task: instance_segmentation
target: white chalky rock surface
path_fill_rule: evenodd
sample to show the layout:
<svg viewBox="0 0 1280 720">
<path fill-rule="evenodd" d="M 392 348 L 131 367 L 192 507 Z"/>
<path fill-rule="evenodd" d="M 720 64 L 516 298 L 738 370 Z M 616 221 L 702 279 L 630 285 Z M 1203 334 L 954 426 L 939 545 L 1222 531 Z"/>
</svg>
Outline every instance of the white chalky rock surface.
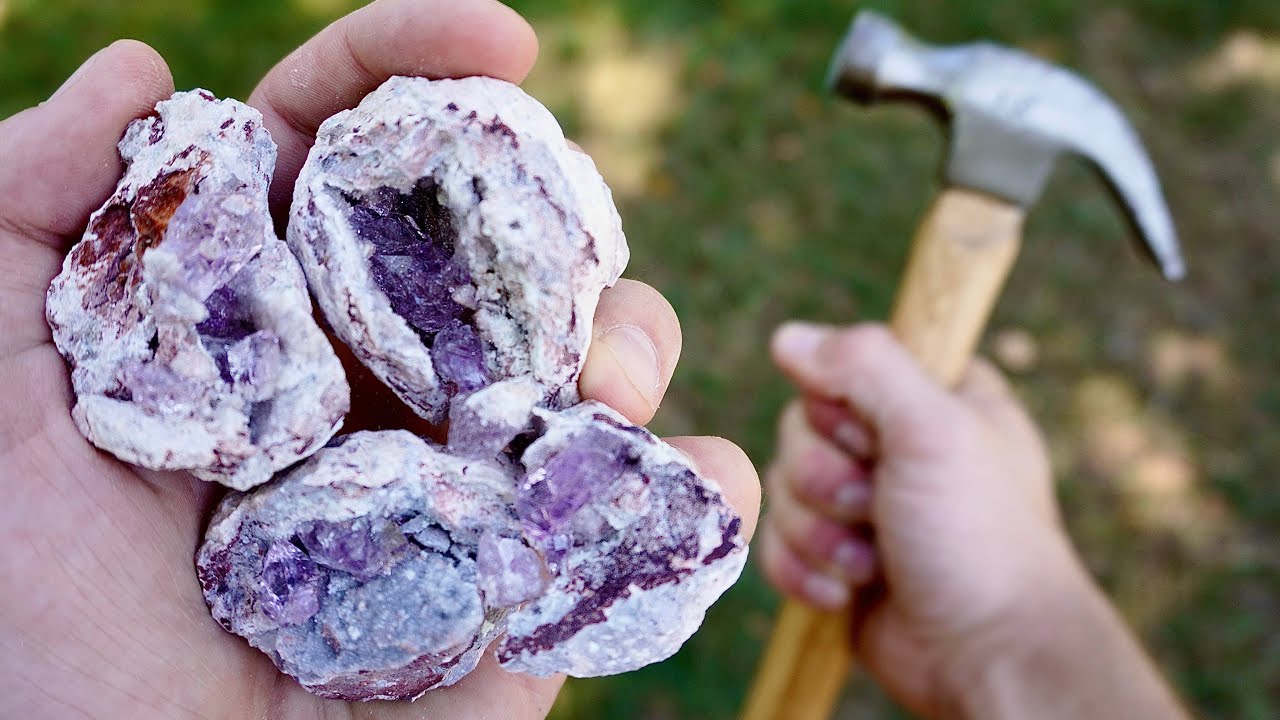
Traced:
<svg viewBox="0 0 1280 720">
<path fill-rule="evenodd" d="M 314 451 L 338 430 L 349 403 L 349 387 L 333 350 L 313 320 L 303 274 L 283 242 L 274 236 L 267 206 L 267 190 L 277 153 L 257 111 L 233 100 L 217 100 L 205 90 L 178 93 L 157 106 L 155 115 L 132 122 L 118 147 L 128 170 L 110 199 L 92 217 L 82 241 L 71 250 L 48 292 L 46 312 L 56 345 L 72 367 L 75 424 L 92 443 L 127 462 L 154 469 L 181 470 L 237 488 L 249 488 Z"/>
<path fill-rule="evenodd" d="M 511 506 L 514 489 L 509 470 L 496 462 L 456 459 L 406 431 L 360 432 L 340 438 L 279 479 L 247 495 L 234 493 L 224 500 L 212 522 L 196 561 L 203 590 L 213 615 L 227 630 L 242 635 L 315 694 L 347 700 L 409 699 L 432 688 L 452 684 L 472 670 L 491 640 L 500 632 L 506 611 L 484 600 L 484 560 L 476 560 L 481 543 L 513 543 L 523 548 Z"/>
<path fill-rule="evenodd" d="M 588 157 L 569 148 L 552 114 L 514 85 L 487 77 L 434 81 L 396 76 L 351 109 L 325 121 L 297 183 L 287 239 L 306 272 L 312 291 L 334 330 L 366 365 L 422 416 L 435 422 L 447 417 L 451 399 L 477 390 L 497 379 L 529 376 L 543 388 L 547 404 L 561 408 L 577 401 L 576 379 L 584 361 L 599 292 L 619 278 L 629 255 L 611 194 Z"/>
</svg>

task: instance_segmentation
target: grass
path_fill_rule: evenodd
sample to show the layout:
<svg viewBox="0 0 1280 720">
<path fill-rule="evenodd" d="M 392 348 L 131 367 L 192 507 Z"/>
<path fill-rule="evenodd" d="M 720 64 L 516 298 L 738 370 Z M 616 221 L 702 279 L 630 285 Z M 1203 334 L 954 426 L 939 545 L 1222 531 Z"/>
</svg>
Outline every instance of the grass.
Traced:
<svg viewBox="0 0 1280 720">
<path fill-rule="evenodd" d="M 1201 717 L 1258 719 L 1280 717 L 1280 432 L 1280 345 L 1275 329 L 1280 318 L 1280 140 L 1280 5 L 1271 0 L 1148 0 L 1120 3 L 1062 0 L 938 2 L 900 0 L 872 3 L 932 40 L 955 41 L 981 36 L 1025 47 L 1089 74 L 1130 113 L 1161 172 L 1191 266 L 1190 280 L 1168 287 L 1136 259 L 1118 209 L 1082 164 L 1064 162 L 1031 218 L 1026 245 L 984 347 L 999 358 L 1011 339 L 1030 341 L 1037 357 L 1014 373 L 1015 384 L 1049 435 L 1070 528 L 1089 564 Z M 685 357 L 655 427 L 667 433 L 715 433 L 737 440 L 762 467 L 771 455 L 773 420 L 790 391 L 767 363 L 764 348 L 770 328 L 790 316 L 837 322 L 885 316 L 911 231 L 933 194 L 943 138 L 929 120 L 908 109 L 861 110 L 827 98 L 819 87 L 824 67 L 856 5 L 851 2 L 620 0 L 613 2 L 531 0 L 515 3 L 541 33 L 543 58 L 528 85 L 599 160 L 618 195 L 635 257 L 628 273 L 666 292 L 684 320 Z M 0 0 L 0 116 L 40 101 L 90 52 L 121 35 L 148 40 L 171 62 L 179 87 L 200 86 L 242 98 L 272 62 L 349 7 L 347 0 L 135 2 Z M 739 705 L 777 600 L 753 571 L 711 611 L 705 629 L 672 660 L 634 674 L 569 684 L 554 718 L 730 718 Z M 863 681 L 848 697 L 844 713 L 857 718 L 896 717 L 890 705 Z"/>
</svg>

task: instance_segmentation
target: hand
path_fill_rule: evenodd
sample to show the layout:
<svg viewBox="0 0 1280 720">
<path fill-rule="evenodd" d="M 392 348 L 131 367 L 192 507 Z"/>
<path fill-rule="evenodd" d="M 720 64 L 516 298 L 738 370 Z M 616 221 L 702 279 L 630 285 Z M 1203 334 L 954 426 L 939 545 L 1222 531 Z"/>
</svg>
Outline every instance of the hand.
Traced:
<svg viewBox="0 0 1280 720">
<path fill-rule="evenodd" d="M 792 323 L 775 334 L 773 349 L 776 362 L 806 396 L 788 406 L 781 421 L 777 460 L 766 475 L 771 507 L 762 530 L 762 561 L 766 575 L 784 593 L 830 610 L 847 606 L 855 593 L 855 649 L 868 670 L 905 706 L 926 717 L 1174 717 L 1178 707 L 1076 558 L 1060 522 L 1045 447 L 1039 433 L 996 370 L 977 360 L 954 393 L 937 385 L 883 326 L 867 325 L 842 330 Z M 1007 694 L 1028 693 L 1039 686 L 1049 697 L 1018 705 Z"/>
<path fill-rule="evenodd" d="M 123 40 L 94 55 L 50 100 L 0 123 L 0 385 L 8 395 L 0 405 L 0 482 L 7 493 L 0 514 L 0 717 L 128 717 L 132 718 L 355 717 L 543 718 L 562 681 L 507 674 L 489 658 L 460 683 L 412 703 L 344 704 L 311 696 L 240 638 L 224 632 L 207 614 L 192 560 L 219 489 L 181 473 L 157 473 L 129 467 L 90 447 L 71 423 L 69 376 L 44 320 L 44 293 L 68 248 L 80 237 L 89 216 L 112 191 L 122 172 L 115 146 L 127 124 L 174 91 L 165 62 L 145 45 Z M 287 207 L 294 181 L 319 124 L 336 111 L 352 106 L 393 73 L 436 77 L 484 74 L 519 82 L 533 63 L 537 42 L 526 22 L 491 0 L 381 0 L 336 22 L 277 65 L 255 90 L 249 102 L 260 110 L 280 150 L 271 196 L 279 217 Z M 638 282 L 623 281 L 602 298 L 581 389 L 584 396 L 606 401 L 638 423 L 649 422 L 666 388 L 681 348 L 678 320 L 660 293 Z M 709 477 L 716 479 L 751 533 L 760 501 L 754 471 L 742 451 L 717 438 L 672 438 Z M 357 377 L 353 380 L 353 416 L 347 427 L 407 424 L 411 418 L 401 405 L 379 405 L 387 396 Z"/>
</svg>

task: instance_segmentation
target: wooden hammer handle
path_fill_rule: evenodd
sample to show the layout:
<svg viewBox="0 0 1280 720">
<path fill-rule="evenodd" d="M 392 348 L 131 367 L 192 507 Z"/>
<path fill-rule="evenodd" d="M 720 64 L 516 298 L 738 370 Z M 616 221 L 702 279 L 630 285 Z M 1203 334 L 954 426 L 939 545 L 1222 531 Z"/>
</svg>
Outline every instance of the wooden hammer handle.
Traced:
<svg viewBox="0 0 1280 720">
<path fill-rule="evenodd" d="M 1007 274 L 1019 250 L 1023 209 L 987 195 L 960 189 L 948 189 L 937 198 L 917 233 L 891 320 L 892 330 L 937 381 L 952 387 L 961 379 Z M 830 614 L 793 601 L 785 601 L 749 695 L 741 720 L 826 720 L 831 715 L 852 664 L 848 611 Z"/>
</svg>

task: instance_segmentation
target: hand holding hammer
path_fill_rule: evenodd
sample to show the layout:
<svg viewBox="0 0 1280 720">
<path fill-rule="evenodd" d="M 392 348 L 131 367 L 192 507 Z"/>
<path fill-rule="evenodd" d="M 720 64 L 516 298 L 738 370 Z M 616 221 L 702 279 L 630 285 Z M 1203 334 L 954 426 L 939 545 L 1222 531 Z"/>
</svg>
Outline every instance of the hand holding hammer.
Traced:
<svg viewBox="0 0 1280 720">
<path fill-rule="evenodd" d="M 1168 279 L 1180 278 L 1184 271 L 1173 227 L 1152 165 L 1136 134 L 1113 103 L 1081 77 L 1020 52 L 984 43 L 947 47 L 928 46 L 912 38 L 881 15 L 861 12 L 833 61 L 828 83 L 840 94 L 865 103 L 897 99 L 922 103 L 950 123 L 950 149 L 944 175 L 945 186 L 917 233 L 891 320 L 892 331 L 936 381 L 950 388 L 963 374 L 1018 250 L 1025 211 L 1037 199 L 1059 154 L 1072 151 L 1092 162 L 1115 193 L 1152 257 Z M 850 613 L 826 613 L 789 601 L 782 611 L 748 701 L 743 720 L 818 720 L 829 716 L 850 667 Z"/>
</svg>

